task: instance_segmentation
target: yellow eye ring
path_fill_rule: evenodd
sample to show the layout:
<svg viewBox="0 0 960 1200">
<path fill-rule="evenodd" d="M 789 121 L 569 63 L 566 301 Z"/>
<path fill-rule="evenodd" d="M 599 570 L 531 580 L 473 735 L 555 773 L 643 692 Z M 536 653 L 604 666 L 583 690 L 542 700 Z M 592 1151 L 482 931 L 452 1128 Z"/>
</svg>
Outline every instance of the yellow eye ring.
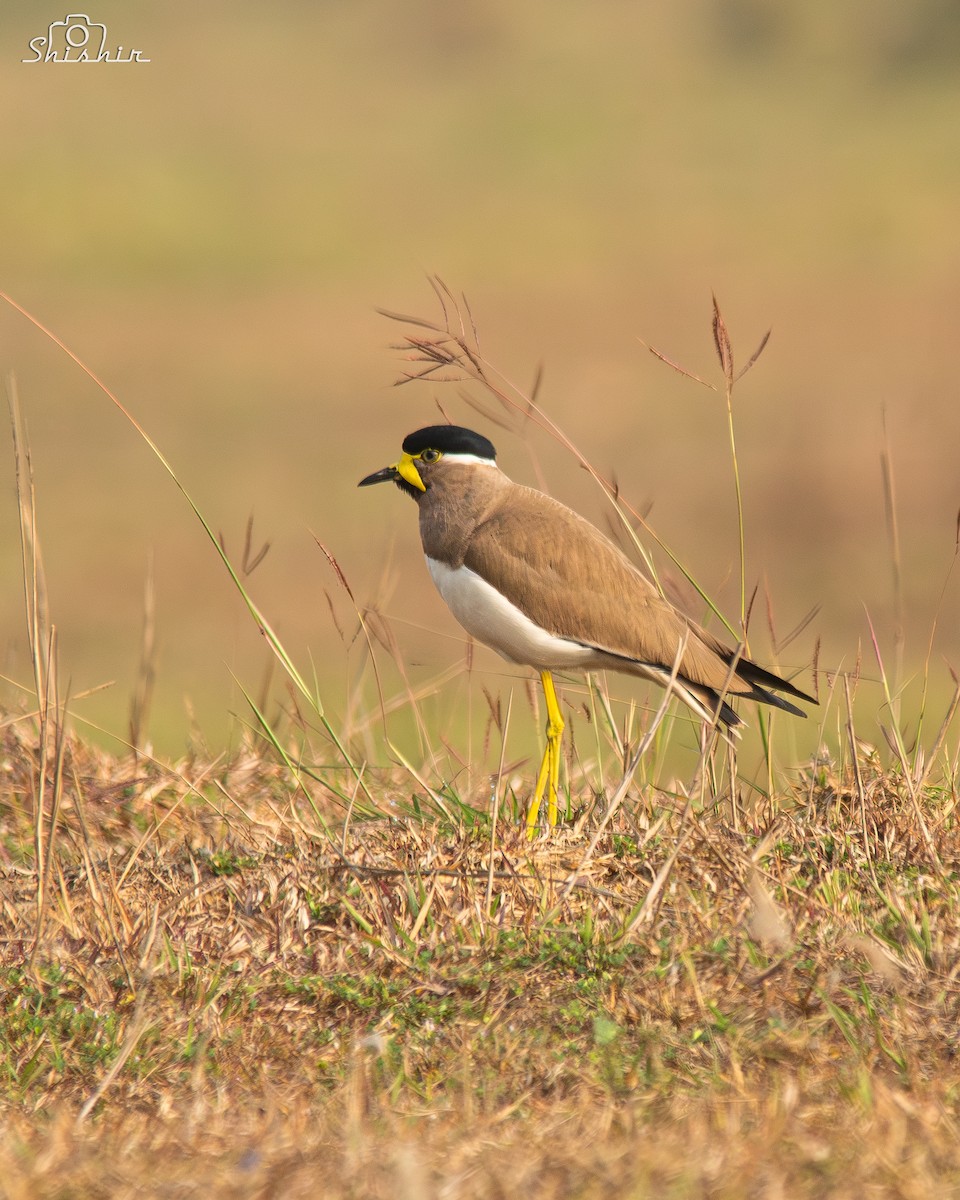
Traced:
<svg viewBox="0 0 960 1200">
<path fill-rule="evenodd" d="M 442 453 L 438 450 L 434 448 L 427 448 L 421 452 L 420 456 L 421 460 L 427 463 L 431 463 L 437 461 L 442 457 Z"/>
</svg>

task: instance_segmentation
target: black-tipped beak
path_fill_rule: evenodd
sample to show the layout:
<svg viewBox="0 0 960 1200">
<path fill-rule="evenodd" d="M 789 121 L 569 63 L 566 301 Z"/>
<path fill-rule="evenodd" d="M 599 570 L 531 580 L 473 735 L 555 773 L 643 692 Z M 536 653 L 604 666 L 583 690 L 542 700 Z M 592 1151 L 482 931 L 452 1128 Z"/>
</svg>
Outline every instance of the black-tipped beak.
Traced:
<svg viewBox="0 0 960 1200">
<path fill-rule="evenodd" d="M 362 479 L 357 486 L 362 487 L 384 482 L 395 482 L 399 477 L 399 473 L 396 466 L 389 466 L 378 471 Z"/>
</svg>

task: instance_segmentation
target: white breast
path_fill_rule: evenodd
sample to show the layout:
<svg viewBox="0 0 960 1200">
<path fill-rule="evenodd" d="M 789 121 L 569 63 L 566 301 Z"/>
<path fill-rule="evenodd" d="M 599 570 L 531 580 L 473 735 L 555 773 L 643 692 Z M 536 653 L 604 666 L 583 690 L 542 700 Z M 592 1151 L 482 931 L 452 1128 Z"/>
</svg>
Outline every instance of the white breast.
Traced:
<svg viewBox="0 0 960 1200">
<path fill-rule="evenodd" d="M 529 665 L 539 670 L 554 669 L 587 669 L 597 658 L 597 652 L 590 647 L 551 634 L 539 627 L 520 610 L 477 574 L 466 567 L 453 568 L 427 556 L 426 561 L 432 577 L 442 597 L 454 615 L 467 632 L 512 662 Z"/>
</svg>

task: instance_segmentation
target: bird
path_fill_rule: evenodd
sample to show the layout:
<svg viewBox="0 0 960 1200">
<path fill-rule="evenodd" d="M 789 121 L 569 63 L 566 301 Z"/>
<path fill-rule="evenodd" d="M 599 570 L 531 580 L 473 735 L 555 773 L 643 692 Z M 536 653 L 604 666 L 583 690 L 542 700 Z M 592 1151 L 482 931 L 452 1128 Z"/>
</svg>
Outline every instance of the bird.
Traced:
<svg viewBox="0 0 960 1200">
<path fill-rule="evenodd" d="M 433 425 L 414 431 L 403 440 L 400 460 L 361 479 L 359 488 L 391 481 L 418 503 L 420 536 L 428 570 L 442 598 L 465 631 L 510 661 L 539 671 L 546 707 L 546 744 L 527 818 L 528 833 L 534 836 L 545 794 L 548 826 L 556 825 L 563 721 L 552 672 L 611 670 L 646 679 L 671 689 L 700 719 L 734 734 L 743 722 L 728 701 L 746 698 L 804 718 L 807 713 L 777 692 L 816 705 L 815 698 L 747 658 L 677 609 L 611 540 L 582 516 L 547 494 L 511 480 L 497 465 L 495 448 L 486 436 L 457 425 Z"/>
</svg>

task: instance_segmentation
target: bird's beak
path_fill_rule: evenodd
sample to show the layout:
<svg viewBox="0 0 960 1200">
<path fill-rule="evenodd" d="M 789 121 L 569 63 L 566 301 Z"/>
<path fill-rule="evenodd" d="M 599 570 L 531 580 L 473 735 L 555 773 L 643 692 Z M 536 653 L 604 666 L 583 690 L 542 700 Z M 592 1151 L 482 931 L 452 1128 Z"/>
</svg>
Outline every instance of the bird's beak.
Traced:
<svg viewBox="0 0 960 1200">
<path fill-rule="evenodd" d="M 395 481 L 399 477 L 396 465 L 387 467 L 365 477 L 358 483 L 358 487 L 362 487 L 372 485 L 378 483 Z"/>
<path fill-rule="evenodd" d="M 372 474 L 361 480 L 358 486 L 362 487 L 382 482 L 397 482 L 401 480 L 417 491 L 425 492 L 426 488 L 417 469 L 413 456 L 404 453 L 399 462 Z"/>
</svg>

